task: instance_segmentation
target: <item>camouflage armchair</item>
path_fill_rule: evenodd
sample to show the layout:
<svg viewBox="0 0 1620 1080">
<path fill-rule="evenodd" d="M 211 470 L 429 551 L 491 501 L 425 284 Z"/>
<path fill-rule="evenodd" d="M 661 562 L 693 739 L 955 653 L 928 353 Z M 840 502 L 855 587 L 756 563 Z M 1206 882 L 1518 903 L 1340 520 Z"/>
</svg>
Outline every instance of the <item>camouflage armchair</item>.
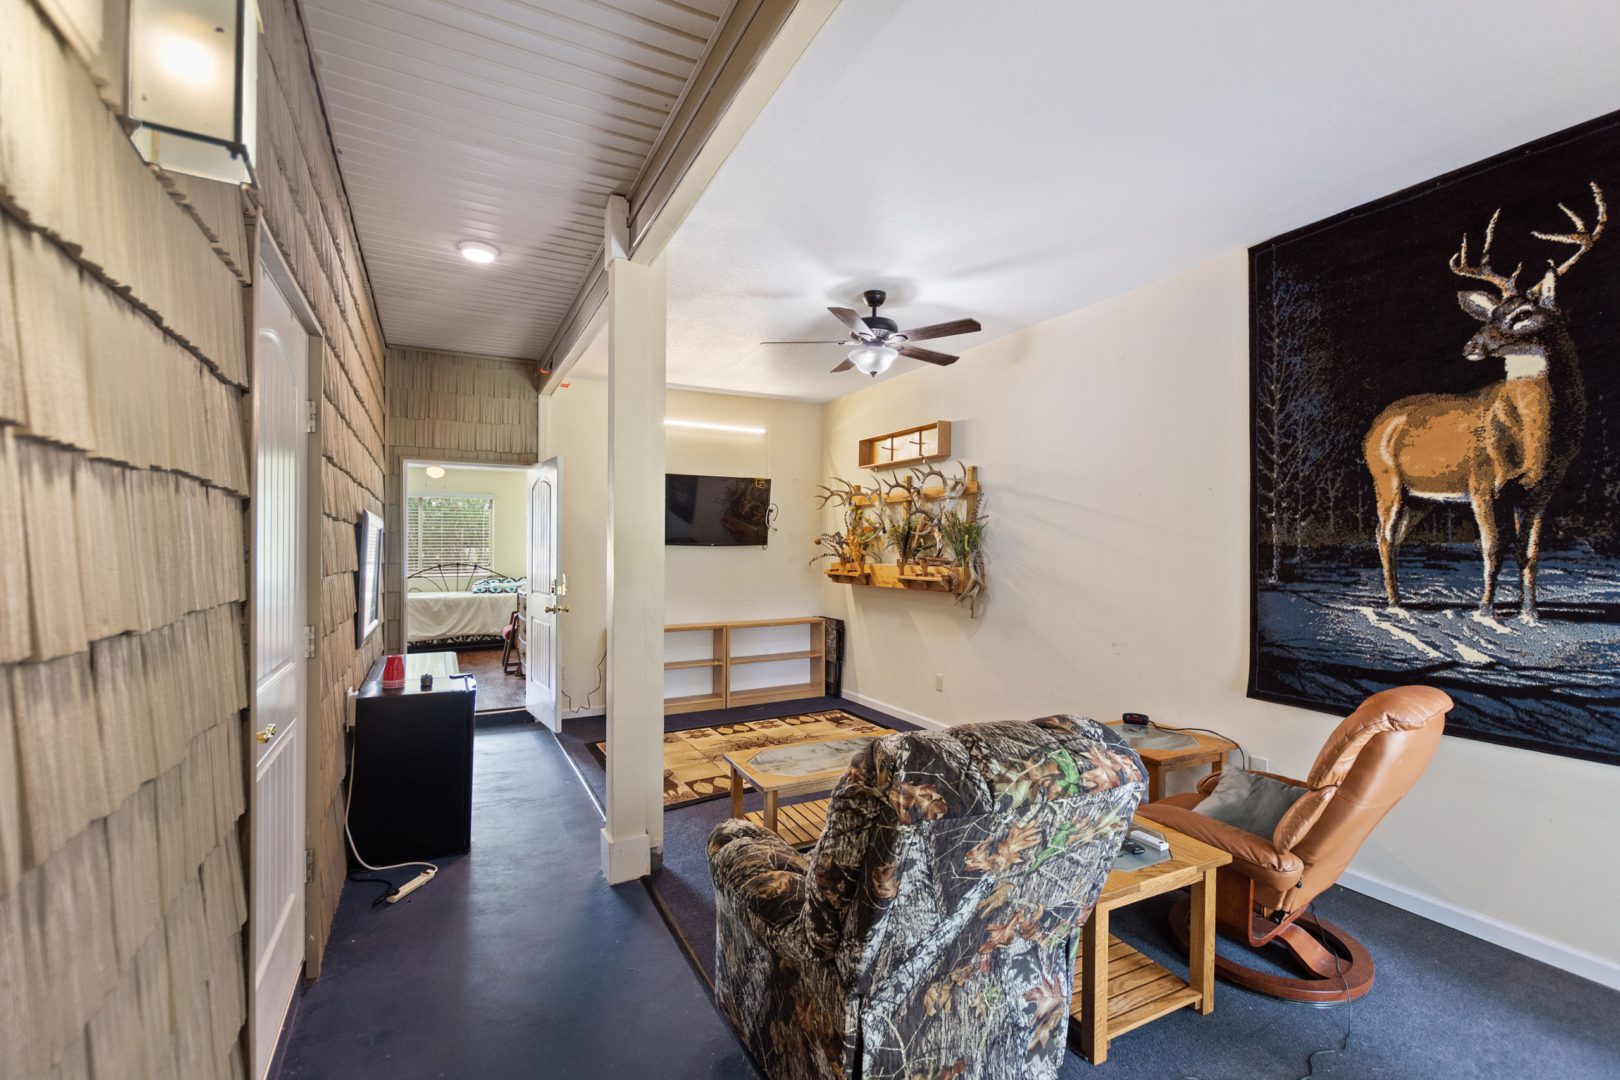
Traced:
<svg viewBox="0 0 1620 1080">
<path fill-rule="evenodd" d="M 720 1005 L 772 1080 L 831 1077 L 857 1080 L 1054 1077 L 1063 1058 L 1079 928 L 1090 912 L 1146 785 L 1140 760 L 1114 733 L 1088 719 L 1056 715 L 1031 722 L 1000 722 L 886 736 L 865 747 L 832 795 L 825 832 L 808 857 L 752 823 L 729 819 L 714 830 L 708 847 L 717 900 L 717 994 Z"/>
</svg>

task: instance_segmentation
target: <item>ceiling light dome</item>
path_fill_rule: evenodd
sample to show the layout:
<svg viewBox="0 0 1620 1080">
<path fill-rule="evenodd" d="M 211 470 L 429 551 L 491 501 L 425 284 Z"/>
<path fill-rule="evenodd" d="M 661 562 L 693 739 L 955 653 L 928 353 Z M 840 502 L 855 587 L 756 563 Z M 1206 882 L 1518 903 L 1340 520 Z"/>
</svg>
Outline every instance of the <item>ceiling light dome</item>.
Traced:
<svg viewBox="0 0 1620 1080">
<path fill-rule="evenodd" d="M 458 243 L 457 248 L 465 259 L 476 264 L 484 264 L 493 263 L 499 254 L 498 249 L 490 244 L 478 241 L 465 240 Z"/>
<path fill-rule="evenodd" d="M 852 349 L 846 357 L 857 369 L 874 377 L 887 370 L 899 354 L 898 350 L 888 346 L 876 344 L 869 344 Z"/>
<path fill-rule="evenodd" d="M 426 476 L 432 479 L 441 479 L 446 475 L 446 471 L 442 466 L 436 465 L 429 465 L 424 469 Z"/>
</svg>

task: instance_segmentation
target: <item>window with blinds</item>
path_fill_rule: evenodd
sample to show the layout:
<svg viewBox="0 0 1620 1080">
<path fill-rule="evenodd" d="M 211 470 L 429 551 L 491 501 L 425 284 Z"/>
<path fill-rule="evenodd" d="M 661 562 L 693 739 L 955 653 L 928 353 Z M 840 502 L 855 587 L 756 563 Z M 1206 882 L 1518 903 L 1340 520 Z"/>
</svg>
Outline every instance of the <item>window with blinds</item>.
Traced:
<svg viewBox="0 0 1620 1080">
<path fill-rule="evenodd" d="M 409 496 L 407 508 L 407 573 L 446 563 L 473 563 L 488 567 L 492 563 L 491 542 L 492 496 L 471 494 L 431 494 Z"/>
</svg>

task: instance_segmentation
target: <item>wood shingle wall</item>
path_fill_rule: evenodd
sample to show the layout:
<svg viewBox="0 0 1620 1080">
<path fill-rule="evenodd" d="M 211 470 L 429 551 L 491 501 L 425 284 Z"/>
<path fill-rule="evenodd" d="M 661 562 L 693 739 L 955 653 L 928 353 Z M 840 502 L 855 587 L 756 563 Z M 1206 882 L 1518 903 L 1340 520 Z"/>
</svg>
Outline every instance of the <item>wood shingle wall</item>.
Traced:
<svg viewBox="0 0 1620 1080">
<path fill-rule="evenodd" d="M 411 460 L 533 466 L 538 461 L 539 443 L 538 367 L 534 362 L 390 347 L 387 366 L 388 462 L 385 550 L 384 638 L 390 651 L 400 651 L 402 635 L 400 583 L 403 579 L 403 462 Z"/>
<path fill-rule="evenodd" d="M 321 574 L 323 599 L 317 614 L 318 669 L 311 673 L 321 690 L 321 711 L 312 721 L 307 817 L 314 860 L 306 914 L 308 976 L 317 975 L 346 872 L 342 819 L 342 784 L 346 769 L 344 721 L 347 688 L 358 687 L 382 648 L 382 635 L 374 633 L 363 650 L 354 646 L 356 523 L 363 509 L 382 513 L 384 442 L 383 376 L 385 351 L 311 63 L 305 30 L 294 0 L 259 0 L 264 29 L 259 66 L 259 196 L 265 223 L 314 311 L 325 340 L 318 419 L 322 458 Z"/>
<path fill-rule="evenodd" d="M 239 825 L 244 809 L 243 726 L 247 681 L 243 648 L 247 493 L 245 294 L 242 266 L 216 249 L 245 250 L 241 208 L 223 212 L 212 237 L 140 159 L 101 98 L 85 60 L 64 47 L 38 10 L 19 0 L 0 0 L 0 1076 L 226 1077 L 243 1074 L 240 1038 L 246 1003 L 243 929 L 247 914 Z"/>
</svg>

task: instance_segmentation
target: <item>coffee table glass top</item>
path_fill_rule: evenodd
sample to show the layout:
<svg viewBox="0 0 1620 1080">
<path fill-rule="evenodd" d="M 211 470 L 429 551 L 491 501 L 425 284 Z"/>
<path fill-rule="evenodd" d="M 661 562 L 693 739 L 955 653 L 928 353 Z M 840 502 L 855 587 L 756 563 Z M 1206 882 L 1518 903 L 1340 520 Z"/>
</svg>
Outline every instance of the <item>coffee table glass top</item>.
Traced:
<svg viewBox="0 0 1620 1080">
<path fill-rule="evenodd" d="M 746 762 L 750 771 L 795 777 L 804 777 L 817 773 L 848 767 L 853 757 L 869 740 L 861 737 L 847 737 L 818 742 L 768 748 L 751 756 Z"/>
</svg>

